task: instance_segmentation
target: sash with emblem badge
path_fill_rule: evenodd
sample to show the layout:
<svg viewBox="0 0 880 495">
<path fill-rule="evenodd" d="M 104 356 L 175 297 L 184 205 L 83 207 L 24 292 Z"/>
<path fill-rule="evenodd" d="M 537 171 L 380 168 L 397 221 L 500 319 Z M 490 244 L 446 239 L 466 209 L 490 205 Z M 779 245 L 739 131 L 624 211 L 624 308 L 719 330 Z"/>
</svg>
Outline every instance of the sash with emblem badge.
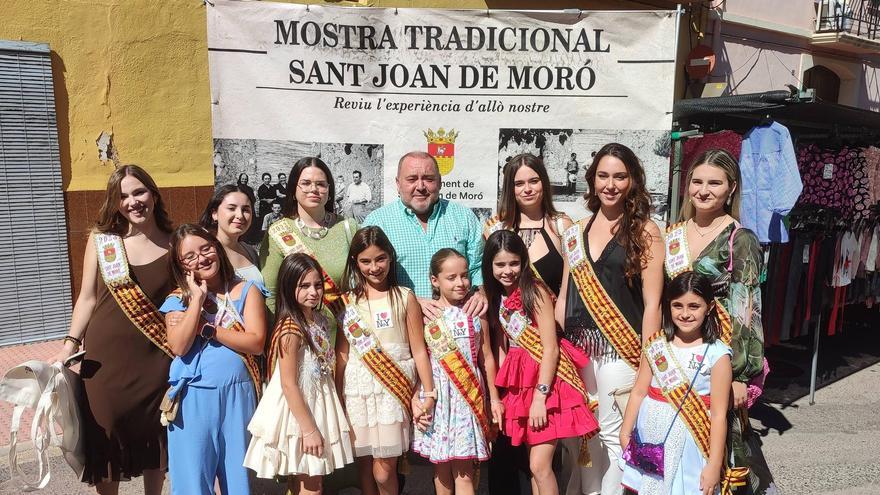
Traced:
<svg viewBox="0 0 880 495">
<path fill-rule="evenodd" d="M 585 306 L 602 333 L 618 354 L 634 370 L 638 369 L 641 352 L 641 338 L 627 320 L 603 287 L 590 262 L 583 238 L 583 228 L 581 223 L 577 223 L 566 231 L 563 237 L 564 248 L 569 264 L 569 273 Z"/>
<path fill-rule="evenodd" d="M 413 385 L 400 367 L 382 348 L 380 342 L 375 334 L 363 320 L 357 308 L 351 300 L 351 294 L 343 294 L 340 298 L 344 305 L 344 312 L 342 316 L 342 332 L 348 341 L 351 348 L 375 379 L 381 383 L 386 390 L 398 399 L 406 416 L 410 416 L 410 400 L 412 396 Z"/>
<path fill-rule="evenodd" d="M 472 368 L 456 343 L 453 333 L 466 332 L 473 343 L 474 331 L 472 319 L 462 313 L 447 325 L 446 317 L 442 315 L 425 326 L 424 333 L 426 343 L 430 351 L 454 386 L 468 405 L 480 425 L 485 438 L 489 432 L 489 423 L 486 413 L 484 392 L 476 369 Z M 472 347 L 472 354 L 476 362 L 477 347 Z"/>
<path fill-rule="evenodd" d="M 540 364 L 543 353 L 543 348 L 538 330 L 532 325 L 521 311 L 513 311 L 500 304 L 499 309 L 499 321 L 506 334 L 518 346 L 526 350 L 533 359 Z M 589 404 L 589 399 L 585 385 L 570 357 L 560 349 L 559 360 L 557 365 L 556 376 L 573 387 L 582 394 L 587 404 Z"/>
<path fill-rule="evenodd" d="M 269 238 L 273 240 L 281 252 L 285 257 L 293 253 L 303 253 L 315 259 L 316 259 L 315 253 L 298 237 L 293 220 L 286 218 L 282 218 L 271 225 L 268 230 Z M 324 292 L 323 301 L 334 316 L 339 314 L 343 308 L 343 304 L 340 299 L 341 291 L 329 275 L 322 269 L 322 276 L 324 284 Z"/>
<path fill-rule="evenodd" d="M 294 322 L 292 318 L 285 318 L 276 324 L 270 344 L 268 354 L 268 376 L 270 380 L 281 355 L 281 341 L 284 336 L 292 334 L 298 335 L 302 339 L 310 338 L 315 347 L 316 358 L 320 365 L 319 374 L 327 374 L 332 375 L 335 371 L 335 349 L 331 347 L 327 328 L 328 322 L 325 315 L 317 313 L 315 322 L 307 328 L 308 338 Z"/>
<path fill-rule="evenodd" d="M 693 270 L 689 249 L 687 243 L 686 222 L 682 222 L 668 227 L 665 242 L 665 257 L 664 264 L 667 275 L 671 279 L 684 272 Z M 720 328 L 720 340 L 730 347 L 733 331 L 733 326 L 730 314 L 725 307 L 721 304 L 720 299 L 716 297 L 716 306 Z M 731 245 L 733 237 L 731 235 Z M 730 252 L 732 257 L 732 248 Z"/>
<path fill-rule="evenodd" d="M 109 233 L 94 233 L 94 244 L 97 252 L 98 268 L 110 294 L 114 297 L 121 310 L 140 332 L 167 355 L 173 359 L 174 355 L 167 342 L 167 332 L 164 320 L 157 307 L 147 296 L 139 285 L 132 279 L 123 241 L 120 236 Z"/>
</svg>

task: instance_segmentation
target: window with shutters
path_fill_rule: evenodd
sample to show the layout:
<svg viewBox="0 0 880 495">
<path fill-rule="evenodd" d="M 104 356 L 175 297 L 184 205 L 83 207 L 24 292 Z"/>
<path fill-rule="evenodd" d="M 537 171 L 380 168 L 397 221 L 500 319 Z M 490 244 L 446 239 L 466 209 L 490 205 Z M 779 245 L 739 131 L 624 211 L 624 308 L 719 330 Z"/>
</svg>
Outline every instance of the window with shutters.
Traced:
<svg viewBox="0 0 880 495">
<path fill-rule="evenodd" d="M 66 224 L 49 48 L 47 44 L 0 40 L 0 322 L 0 345 L 4 345 L 57 338 L 66 334 L 71 318 L 71 288 Z"/>
</svg>

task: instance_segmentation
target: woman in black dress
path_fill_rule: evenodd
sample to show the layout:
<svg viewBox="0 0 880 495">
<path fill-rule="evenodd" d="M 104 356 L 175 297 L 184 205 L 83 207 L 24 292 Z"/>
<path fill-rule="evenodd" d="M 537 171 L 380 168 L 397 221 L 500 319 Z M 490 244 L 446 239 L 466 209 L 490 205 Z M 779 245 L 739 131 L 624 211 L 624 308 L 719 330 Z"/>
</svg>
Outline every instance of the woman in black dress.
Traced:
<svg viewBox="0 0 880 495">
<path fill-rule="evenodd" d="M 564 235 L 566 266 L 557 307 L 557 320 L 564 322 L 563 336 L 588 354 L 590 362 L 582 372 L 588 391 L 598 402 L 596 416 L 600 424 L 600 433 L 589 442 L 592 466 L 581 470 L 583 493 L 622 494 L 621 482 L 622 470 L 617 466 L 622 450 L 619 435 L 626 398 L 634 383 L 642 346 L 642 328 L 648 337 L 661 328 L 660 304 L 663 287 L 664 244 L 658 226 L 650 219 L 651 203 L 646 187 L 645 173 L 636 155 L 624 145 L 610 142 L 598 151 L 586 173 L 588 190 L 584 197 L 588 209 L 594 214 L 581 220 Z M 589 274 L 599 283 L 595 285 L 583 283 Z M 614 343 L 607 337 L 609 333 L 615 335 Z M 600 314 L 601 322 L 594 319 L 593 314 Z M 614 305 L 601 304 L 609 299 Z"/>
</svg>

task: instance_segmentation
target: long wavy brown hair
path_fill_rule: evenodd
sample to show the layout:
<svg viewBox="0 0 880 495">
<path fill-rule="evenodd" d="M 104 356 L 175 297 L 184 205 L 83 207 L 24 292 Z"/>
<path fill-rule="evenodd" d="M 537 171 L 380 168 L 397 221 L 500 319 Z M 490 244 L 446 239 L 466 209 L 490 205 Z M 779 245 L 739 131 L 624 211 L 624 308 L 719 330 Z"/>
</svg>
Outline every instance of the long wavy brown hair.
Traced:
<svg viewBox="0 0 880 495">
<path fill-rule="evenodd" d="M 633 151 L 626 146 L 618 143 L 607 143 L 596 153 L 591 164 L 586 172 L 588 190 L 584 195 L 588 209 L 595 214 L 600 208 L 601 202 L 595 191 L 595 179 L 599 163 L 605 156 L 612 156 L 623 162 L 630 178 L 630 186 L 624 199 L 625 203 L 622 217 L 613 229 L 612 233 L 623 247 L 626 253 L 625 266 L 625 275 L 629 281 L 638 277 L 650 258 L 651 239 L 645 228 L 650 219 L 652 207 L 651 198 L 647 190 L 645 173 L 640 161 Z"/>
<path fill-rule="evenodd" d="M 524 153 L 515 156 L 508 161 L 504 167 L 501 192 L 498 206 L 499 218 L 507 227 L 518 228 L 520 219 L 520 209 L 515 196 L 515 176 L 520 168 L 527 167 L 533 170 L 538 176 L 542 185 L 542 207 L 544 215 L 554 218 L 558 215 L 553 203 L 553 192 L 549 177 L 542 159 L 530 153 Z"/>
<path fill-rule="evenodd" d="M 95 231 L 102 233 L 113 233 L 119 235 L 125 235 L 128 231 L 128 222 L 119 210 L 121 199 L 121 181 L 127 176 L 132 176 L 144 184 L 154 197 L 155 204 L 153 214 L 158 228 L 164 232 L 171 233 L 173 229 L 172 223 L 169 217 L 157 185 L 150 175 L 140 166 L 130 164 L 120 166 L 109 177 L 104 201 L 99 211 L 98 219 L 94 227 Z"/>
</svg>

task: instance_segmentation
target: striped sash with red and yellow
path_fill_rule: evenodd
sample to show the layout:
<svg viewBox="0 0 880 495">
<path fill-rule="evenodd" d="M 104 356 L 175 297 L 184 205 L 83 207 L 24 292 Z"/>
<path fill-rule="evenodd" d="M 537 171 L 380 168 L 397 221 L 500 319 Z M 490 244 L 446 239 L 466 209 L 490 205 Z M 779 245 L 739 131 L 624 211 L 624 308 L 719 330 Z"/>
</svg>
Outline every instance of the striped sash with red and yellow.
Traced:
<svg viewBox="0 0 880 495">
<path fill-rule="evenodd" d="M 452 328 L 447 324 L 446 317 L 442 315 L 437 319 L 428 323 L 425 327 L 424 332 L 426 343 L 431 353 L 470 408 L 481 428 L 485 437 L 489 432 L 489 423 L 486 411 L 485 397 L 480 379 L 476 371 L 468 362 L 455 341 L 455 335 L 468 335 L 472 343 L 475 336 L 473 324 L 473 320 L 463 313 L 451 323 Z"/>
<path fill-rule="evenodd" d="M 563 237 L 564 248 L 569 263 L 570 275 L 585 306 L 603 334 L 621 358 L 634 370 L 638 369 L 641 353 L 641 338 L 605 290 L 592 267 L 584 242 L 582 225 L 577 223 L 566 231 Z"/>
<path fill-rule="evenodd" d="M 667 276 L 671 279 L 680 274 L 693 270 L 692 261 L 687 243 L 686 222 L 681 222 L 667 227 L 665 242 L 665 254 L 664 265 Z M 716 297 L 716 308 L 720 326 L 720 340 L 730 347 L 733 331 L 733 327 L 730 314 L 721 302 L 720 298 Z M 730 237 L 730 256 L 732 261 L 732 244 L 734 236 L 739 227 L 737 225 Z M 728 263 L 728 271 L 732 270 L 732 263 Z"/>
<path fill-rule="evenodd" d="M 705 402 L 694 390 L 690 390 L 690 381 L 667 341 L 665 332 L 661 330 L 648 339 L 644 347 L 645 355 L 656 381 L 660 384 L 660 389 L 667 402 L 676 410 L 680 410 L 679 414 L 705 459 L 709 461 L 710 451 L 710 411 Z M 731 494 L 733 489 L 746 483 L 749 470 L 743 467 L 733 468 L 725 465 L 722 474 L 722 495 Z"/>
<path fill-rule="evenodd" d="M 215 294 L 209 292 L 201 310 L 202 318 L 207 322 L 213 322 L 214 327 L 240 332 L 245 332 L 241 316 L 230 301 L 227 293 L 225 299 L 221 300 L 217 298 Z M 242 360 L 254 385 L 257 399 L 261 398 L 262 390 L 262 378 L 258 361 L 256 356 L 235 351 Z M 182 298 L 182 293 L 179 288 L 172 291 L 171 295 Z M 218 322 L 217 318 L 218 314 L 220 318 Z"/>
<path fill-rule="evenodd" d="M 94 238 L 94 243 L 97 254 L 98 266 L 103 280 L 122 311 L 131 322 L 142 334 L 167 355 L 173 359 L 174 355 L 167 342 L 167 332 L 165 322 L 159 310 L 144 292 L 142 288 L 132 279 L 123 241 L 119 235 L 104 233 L 95 233 Z"/>
<path fill-rule="evenodd" d="M 282 338 L 288 335 L 295 334 L 304 340 L 305 337 L 301 329 L 289 318 L 285 318 L 278 322 L 272 332 L 272 336 L 269 347 L 267 357 L 267 379 L 271 379 L 278 361 L 282 352 L 281 345 Z"/>
<path fill-rule="evenodd" d="M 377 337 L 367 324 L 363 320 L 357 308 L 352 302 L 349 294 L 343 294 L 340 298 L 344 305 L 344 312 L 342 316 L 342 331 L 357 356 L 374 377 L 399 401 L 405 414 L 410 415 L 410 400 L 412 396 L 413 385 L 398 364 L 383 350 Z"/>
<path fill-rule="evenodd" d="M 538 330 L 533 326 L 521 311 L 512 311 L 501 304 L 499 310 L 499 320 L 503 329 L 510 339 L 520 347 L 527 351 L 536 362 L 540 363 L 543 355 L 543 347 Z M 557 366 L 556 375 L 559 379 L 569 384 L 584 396 L 585 403 L 589 404 L 589 397 L 584 383 L 571 359 L 565 352 L 561 350 Z"/>
<path fill-rule="evenodd" d="M 539 331 L 532 325 L 522 311 L 513 311 L 501 304 L 499 308 L 499 320 L 502 327 L 510 339 L 527 352 L 539 365 L 543 355 L 543 346 L 541 342 Z M 571 386 L 583 396 L 586 405 L 590 407 L 591 402 L 585 385 L 574 363 L 564 350 L 560 349 L 556 372 L 556 377 Z M 598 433 L 598 430 L 585 434 L 582 439 L 579 456 L 579 465 L 586 467 L 592 466 L 587 441 Z"/>
<path fill-rule="evenodd" d="M 268 230 L 269 237 L 275 242 L 277 246 L 285 257 L 294 253 L 302 253 L 316 259 L 314 252 L 301 240 L 296 232 L 294 221 L 289 218 L 282 218 L 271 225 Z M 340 314 L 344 307 L 343 303 L 340 299 L 342 292 L 326 271 L 322 269 L 322 276 L 324 284 L 324 292 L 323 301 L 325 305 L 331 312 L 334 316 Z"/>
<path fill-rule="evenodd" d="M 329 323 L 325 314 L 318 312 L 315 316 L 315 323 L 309 324 L 305 332 L 289 317 L 283 319 L 277 323 L 273 332 L 268 352 L 268 378 L 271 379 L 281 355 L 282 337 L 289 335 L 296 335 L 303 340 L 302 345 L 307 346 L 310 351 L 316 355 L 316 359 L 320 364 L 320 372 L 332 375 L 335 371 L 335 350 L 330 344 L 330 338 L 327 328 Z"/>
</svg>

